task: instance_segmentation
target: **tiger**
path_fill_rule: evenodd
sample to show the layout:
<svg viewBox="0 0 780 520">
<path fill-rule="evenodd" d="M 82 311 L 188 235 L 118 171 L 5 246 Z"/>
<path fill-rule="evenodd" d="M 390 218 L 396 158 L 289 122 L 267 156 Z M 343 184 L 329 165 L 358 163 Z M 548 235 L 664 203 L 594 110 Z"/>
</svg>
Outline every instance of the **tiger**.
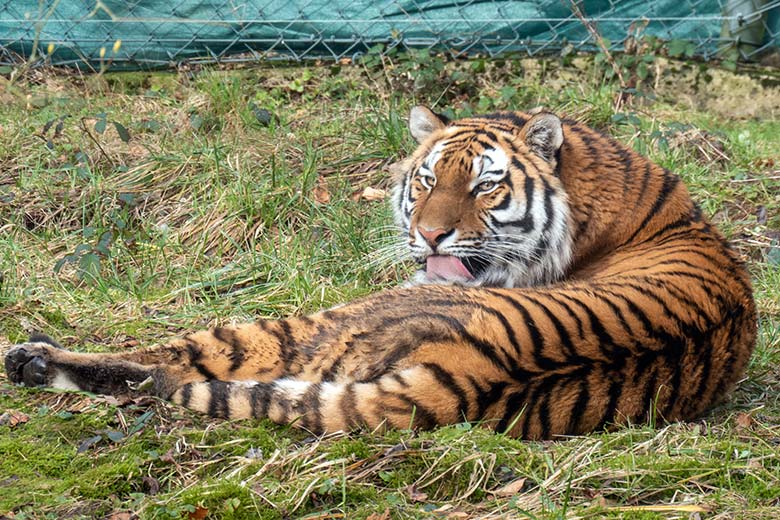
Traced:
<svg viewBox="0 0 780 520">
<path fill-rule="evenodd" d="M 470 422 L 513 437 L 534 440 L 585 434 L 630 424 L 694 420 L 723 398 L 740 380 L 755 344 L 758 320 L 746 265 L 691 199 L 681 179 L 618 141 L 582 123 L 542 110 L 493 113 L 452 120 L 419 105 L 409 113 L 408 129 L 419 147 L 389 168 L 394 188 L 390 197 L 403 246 L 419 267 L 408 283 L 309 315 L 213 327 L 155 346 L 121 353 L 82 353 L 66 350 L 46 336 L 36 335 L 6 353 L 5 369 L 11 382 L 105 394 L 147 393 L 219 419 L 266 418 L 317 433 L 385 429 L 428 429 Z"/>
</svg>

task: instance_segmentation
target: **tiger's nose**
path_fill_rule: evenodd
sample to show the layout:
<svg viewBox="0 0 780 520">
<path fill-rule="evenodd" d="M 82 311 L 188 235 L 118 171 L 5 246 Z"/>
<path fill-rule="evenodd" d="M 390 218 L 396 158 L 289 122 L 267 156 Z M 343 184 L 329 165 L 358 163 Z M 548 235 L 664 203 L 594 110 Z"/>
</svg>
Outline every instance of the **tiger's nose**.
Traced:
<svg viewBox="0 0 780 520">
<path fill-rule="evenodd" d="M 434 248 L 443 240 L 453 232 L 453 230 L 446 230 L 443 228 L 438 228 L 431 230 L 426 228 L 422 226 L 418 226 L 417 229 L 420 234 L 430 246 Z"/>
</svg>

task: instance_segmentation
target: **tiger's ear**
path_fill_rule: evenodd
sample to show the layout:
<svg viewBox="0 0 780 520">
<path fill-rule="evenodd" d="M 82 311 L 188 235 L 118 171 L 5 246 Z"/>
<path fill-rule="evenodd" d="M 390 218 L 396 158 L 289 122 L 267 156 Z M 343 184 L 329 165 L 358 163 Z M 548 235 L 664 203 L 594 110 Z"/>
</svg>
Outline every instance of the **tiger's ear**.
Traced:
<svg viewBox="0 0 780 520">
<path fill-rule="evenodd" d="M 449 119 L 442 115 L 434 113 L 433 111 L 426 107 L 419 105 L 411 109 L 409 117 L 409 128 L 412 136 L 418 143 L 422 143 L 426 138 L 434 132 L 443 128 L 449 123 Z"/>
<path fill-rule="evenodd" d="M 520 135 L 530 150 L 546 161 L 551 163 L 555 163 L 557 153 L 563 143 L 563 133 L 561 120 L 556 115 L 546 112 L 541 112 L 533 116 L 525 125 L 522 130 Z"/>
</svg>

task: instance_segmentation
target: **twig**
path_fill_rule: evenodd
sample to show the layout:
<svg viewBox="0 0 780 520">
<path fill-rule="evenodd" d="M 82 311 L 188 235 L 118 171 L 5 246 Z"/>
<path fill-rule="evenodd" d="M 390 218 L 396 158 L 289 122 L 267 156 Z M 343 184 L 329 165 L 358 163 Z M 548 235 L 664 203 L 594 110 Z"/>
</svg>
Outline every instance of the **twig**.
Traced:
<svg viewBox="0 0 780 520">
<path fill-rule="evenodd" d="M 113 162 L 109 156 L 103 148 L 99 142 L 92 134 L 87 127 L 85 122 L 86 118 L 82 117 L 80 120 L 81 125 L 84 131 L 88 136 L 96 145 L 102 154 L 109 162 L 109 163 L 113 164 Z"/>
<path fill-rule="evenodd" d="M 771 176 L 758 178 L 742 179 L 733 179 L 728 182 L 735 183 L 744 183 L 757 182 L 761 182 L 769 180 L 780 180 L 780 175 L 776 176 Z"/>
<path fill-rule="evenodd" d="M 598 31 L 592 21 L 588 20 L 584 15 L 578 4 L 578 2 L 574 0 L 569 0 L 573 12 L 585 27 L 594 39 L 601 50 L 605 55 L 608 62 L 617 76 L 622 88 L 626 88 L 627 85 L 623 76 L 620 66 L 616 63 L 605 42 L 604 39 Z"/>
<path fill-rule="evenodd" d="M 600 49 L 604 54 L 609 64 L 618 78 L 621 88 L 621 92 L 615 102 L 614 110 L 618 111 L 625 100 L 626 93 L 624 91 L 628 86 L 623 76 L 621 68 L 616 62 L 609 50 L 604 39 L 598 31 L 593 22 L 587 19 L 583 13 L 577 0 L 569 0 L 570 5 L 573 13 L 585 27 L 591 35 Z"/>
</svg>

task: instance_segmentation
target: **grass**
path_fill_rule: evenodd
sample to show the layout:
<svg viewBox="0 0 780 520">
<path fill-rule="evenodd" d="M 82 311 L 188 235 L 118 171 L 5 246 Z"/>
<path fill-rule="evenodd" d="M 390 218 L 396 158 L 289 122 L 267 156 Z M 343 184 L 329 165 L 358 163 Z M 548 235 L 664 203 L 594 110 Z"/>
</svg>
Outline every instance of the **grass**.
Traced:
<svg viewBox="0 0 780 520">
<path fill-rule="evenodd" d="M 396 285 L 410 269 L 377 252 L 394 238 L 387 203 L 361 197 L 364 188 L 389 189 L 385 166 L 413 148 L 405 129 L 405 116 L 412 103 L 437 101 L 454 116 L 482 110 L 544 105 L 601 128 L 682 175 L 696 198 L 749 263 L 761 316 L 759 341 L 745 380 L 726 402 L 696 422 L 637 426 L 552 442 L 520 442 L 464 424 L 427 432 L 336 434 L 320 438 L 266 421 L 212 421 L 154 399 L 125 400 L 15 387 L 0 375 L 0 413 L 9 412 L 0 428 L 0 516 L 17 519 L 62 518 L 208 518 L 776 518 L 780 512 L 780 183 L 778 113 L 768 110 L 747 119 L 732 85 L 749 85 L 742 98 L 780 99 L 772 70 L 740 75 L 676 62 L 657 71 L 641 97 L 614 113 L 615 88 L 591 60 L 578 58 L 568 65 L 530 60 L 450 64 L 431 73 L 407 62 L 401 67 L 334 66 L 244 69 L 83 77 L 36 71 L 0 97 L 0 349 L 41 330 L 82 351 L 114 351 L 157 342 L 186 331 L 227 322 L 304 313 Z M 710 88 L 697 88 L 704 76 L 714 77 Z"/>
</svg>

